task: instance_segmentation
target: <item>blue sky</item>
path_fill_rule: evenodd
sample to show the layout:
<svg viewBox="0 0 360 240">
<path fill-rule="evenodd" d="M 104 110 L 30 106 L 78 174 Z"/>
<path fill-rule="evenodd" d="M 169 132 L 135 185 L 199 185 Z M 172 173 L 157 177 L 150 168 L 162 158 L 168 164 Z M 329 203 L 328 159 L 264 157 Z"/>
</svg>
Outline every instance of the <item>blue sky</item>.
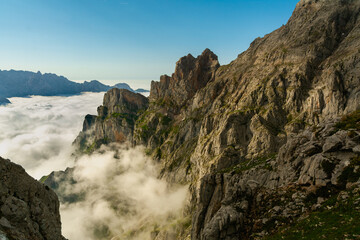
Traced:
<svg viewBox="0 0 360 240">
<path fill-rule="evenodd" d="M 134 87 L 149 88 L 150 80 L 158 80 L 160 75 L 173 73 L 176 61 L 181 57 L 190 53 L 196 56 L 209 47 L 219 58 L 221 64 L 226 64 L 235 59 L 239 53 L 247 49 L 251 41 L 274 30 L 287 22 L 298 0 L 156 0 L 0 0 L 0 69 L 5 70 L 11 69 L 50 72 L 65 76 L 71 80 L 80 81 L 96 79 L 106 83 L 117 82 L 128 82 Z"/>
</svg>

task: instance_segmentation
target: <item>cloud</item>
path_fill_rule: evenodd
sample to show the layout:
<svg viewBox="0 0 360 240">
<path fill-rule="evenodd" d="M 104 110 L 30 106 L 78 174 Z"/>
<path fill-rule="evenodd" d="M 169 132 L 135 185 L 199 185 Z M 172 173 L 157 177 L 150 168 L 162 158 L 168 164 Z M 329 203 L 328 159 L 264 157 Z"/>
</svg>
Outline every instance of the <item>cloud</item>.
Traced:
<svg viewBox="0 0 360 240">
<path fill-rule="evenodd" d="M 148 240 L 152 234 L 160 229 L 165 229 L 169 232 L 182 218 L 182 210 L 188 195 L 188 186 L 169 186 L 165 180 L 157 179 L 159 168 L 149 157 L 144 154 L 144 148 L 140 146 L 133 148 L 117 145 L 102 148 L 93 154 L 80 157 L 75 161 L 71 155 L 73 152 L 72 143 L 81 129 L 84 116 L 89 113 L 96 114 L 96 108 L 102 103 L 103 93 L 87 93 L 82 95 L 67 97 L 46 97 L 34 96 L 30 98 L 12 98 L 10 105 L 0 107 L 0 156 L 8 158 L 24 167 L 29 174 L 38 179 L 56 170 L 63 170 L 69 166 L 74 166 L 73 178 L 77 183 L 65 183 L 60 189 L 71 196 L 81 196 L 77 202 L 61 204 L 60 209 L 64 236 L 71 240 L 97 240 L 101 239 L 124 240 Z"/>
<path fill-rule="evenodd" d="M 85 93 L 81 95 L 66 97 L 53 97 L 33 96 L 30 98 L 10 98 L 12 104 L 5 106 L 0 106 L 0 156 L 7 158 L 23 166 L 30 175 L 38 179 L 42 176 L 50 173 L 51 171 L 63 169 L 68 166 L 73 164 L 70 156 L 73 151 L 72 146 L 73 141 L 81 129 L 84 116 L 89 113 L 96 114 L 97 106 L 101 105 L 104 93 Z"/>
<path fill-rule="evenodd" d="M 144 147 L 126 148 L 118 144 L 114 151 L 106 147 L 91 155 L 82 156 L 76 163 L 73 178 L 78 183 L 66 185 L 66 194 L 80 194 L 86 192 L 83 201 L 61 205 L 61 213 L 63 225 L 63 233 L 66 238 L 79 240 L 108 239 L 151 240 L 151 234 L 155 228 L 166 228 L 180 218 L 187 194 L 187 186 L 169 186 L 165 180 L 158 179 L 158 166 L 148 157 L 144 153 Z"/>
</svg>

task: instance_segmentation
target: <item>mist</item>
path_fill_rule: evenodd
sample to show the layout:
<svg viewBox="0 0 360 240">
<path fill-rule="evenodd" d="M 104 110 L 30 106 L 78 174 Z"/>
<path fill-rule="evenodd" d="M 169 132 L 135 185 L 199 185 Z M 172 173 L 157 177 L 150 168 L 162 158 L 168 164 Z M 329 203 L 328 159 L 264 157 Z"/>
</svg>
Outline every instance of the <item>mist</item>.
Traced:
<svg viewBox="0 0 360 240">
<path fill-rule="evenodd" d="M 62 96 L 50 97 L 38 96 L 34 96 L 27 98 L 10 98 L 11 104 L 4 106 L 0 106 L 0 156 L 8 159 L 23 166 L 28 173 L 33 177 L 37 179 L 55 170 L 62 170 L 69 166 L 74 165 L 73 160 L 70 156 L 73 151 L 72 143 L 82 127 L 83 120 L 86 114 L 96 114 L 97 106 L 101 105 L 104 93 L 84 93 L 84 94 L 66 97 Z"/>
<path fill-rule="evenodd" d="M 144 147 L 127 148 L 123 145 L 111 146 L 111 148 L 103 146 L 98 152 L 83 156 L 76 161 L 72 177 L 77 184 L 67 183 L 63 188 L 63 194 L 72 194 L 85 195 L 81 201 L 61 205 L 61 214 L 63 225 L 63 233 L 66 238 L 79 240 L 112 239 L 150 240 L 152 234 L 160 229 L 169 229 L 173 223 L 181 221 L 182 211 L 187 195 L 188 186 L 168 186 L 165 180 L 158 179 L 158 166 L 146 155 Z"/>
<path fill-rule="evenodd" d="M 81 95 L 66 97 L 53 97 L 33 96 L 29 98 L 10 98 L 11 104 L 0 107 L 0 156 L 8 159 L 23 166 L 30 175 L 37 179 L 49 174 L 54 171 L 63 170 L 68 167 L 73 167 L 69 181 L 63 181 L 60 195 L 81 196 L 73 202 L 61 202 L 60 209 L 63 235 L 70 240 L 98 240 L 103 239 L 120 240 L 151 240 L 159 231 L 164 230 L 173 239 L 176 233 L 175 226 L 179 224 L 188 224 L 190 220 L 182 218 L 182 212 L 188 198 L 188 186 L 169 186 L 165 180 L 158 179 L 159 167 L 150 157 L 146 155 L 144 147 L 140 146 L 131 149 L 126 145 L 117 145 L 103 146 L 91 155 L 84 155 L 75 159 L 72 143 L 82 128 L 83 119 L 86 114 L 96 114 L 97 107 L 101 105 L 104 93 L 85 93 Z"/>
</svg>

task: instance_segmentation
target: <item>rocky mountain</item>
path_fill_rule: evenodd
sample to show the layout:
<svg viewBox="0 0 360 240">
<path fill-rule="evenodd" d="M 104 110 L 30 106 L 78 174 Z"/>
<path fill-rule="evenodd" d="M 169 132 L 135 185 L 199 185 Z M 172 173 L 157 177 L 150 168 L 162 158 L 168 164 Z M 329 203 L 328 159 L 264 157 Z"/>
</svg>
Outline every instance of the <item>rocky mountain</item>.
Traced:
<svg viewBox="0 0 360 240">
<path fill-rule="evenodd" d="M 129 141 L 132 145 L 146 145 L 148 155 L 161 164 L 159 178 L 166 179 L 169 184 L 189 184 L 189 203 L 184 210 L 183 217 L 192 219 L 191 224 L 179 225 L 177 239 L 207 240 L 226 239 L 278 239 L 282 238 L 297 239 L 304 237 L 311 239 L 356 239 L 360 231 L 355 223 L 360 221 L 360 17 L 360 2 L 353 0 L 300 0 L 287 24 L 267 35 L 252 42 L 249 48 L 228 65 L 219 66 L 216 55 L 207 49 L 197 59 L 189 54 L 178 61 L 173 76 L 161 76 L 160 82 L 152 82 L 149 101 L 140 99 L 125 91 L 111 90 L 104 96 L 104 105 L 98 108 L 98 116 L 86 116 L 83 129 L 76 141 L 83 153 L 90 153 L 101 143 Z M 166 228 L 151 234 L 154 240 L 174 239 L 166 235 Z M 131 103 L 124 98 L 133 100 L 140 104 Z"/>
<path fill-rule="evenodd" d="M 10 103 L 6 98 L 15 97 L 23 97 L 31 95 L 51 96 L 58 95 L 69 95 L 78 94 L 82 92 L 98 92 L 107 91 L 112 88 L 128 89 L 130 91 L 135 92 L 127 83 L 119 83 L 113 86 L 105 85 L 96 80 L 86 81 L 83 83 L 79 83 L 73 82 L 62 76 L 47 73 L 43 74 L 39 72 L 36 73 L 27 71 L 17 71 L 13 70 L 7 71 L 0 71 L 0 103 Z"/>
<path fill-rule="evenodd" d="M 113 88 L 104 95 L 103 105 L 98 107 L 98 115 L 86 115 L 82 131 L 73 143 L 79 146 L 80 151 L 90 152 L 98 148 L 102 144 L 106 144 L 112 142 L 123 143 L 128 142 L 132 142 L 135 122 L 143 110 L 144 111 L 148 106 L 148 99 L 139 93 L 134 93 L 126 89 Z"/>
<path fill-rule="evenodd" d="M 66 240 L 61 234 L 61 226 L 59 210 L 59 202 L 55 193 L 48 187 L 38 182 L 27 174 L 22 167 L 0 157 L 0 239 L 5 240 L 22 240 L 26 239 L 43 240 L 47 239 L 62 240 Z"/>
</svg>

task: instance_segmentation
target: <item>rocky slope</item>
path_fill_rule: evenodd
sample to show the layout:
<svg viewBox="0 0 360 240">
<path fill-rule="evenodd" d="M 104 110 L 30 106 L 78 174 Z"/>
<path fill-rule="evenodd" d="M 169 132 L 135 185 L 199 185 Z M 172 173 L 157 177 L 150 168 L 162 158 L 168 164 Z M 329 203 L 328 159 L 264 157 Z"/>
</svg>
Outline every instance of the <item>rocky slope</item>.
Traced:
<svg viewBox="0 0 360 240">
<path fill-rule="evenodd" d="M 179 239 L 207 240 L 214 239 L 245 239 L 268 238 L 280 231 L 287 235 L 306 218 L 311 219 L 318 213 L 323 217 L 320 223 L 308 228 L 329 238 L 329 231 L 324 227 L 336 222 L 334 233 L 339 240 L 349 236 L 354 238 L 360 234 L 359 228 L 351 228 L 351 221 L 360 221 L 359 207 L 360 147 L 360 1 L 300 0 L 287 24 L 272 33 L 257 39 L 229 65 L 219 67 L 216 55 L 207 49 L 197 59 L 189 55 L 179 59 L 172 77 L 162 76 L 159 82 L 152 82 L 148 107 L 147 102 L 132 113 L 136 115 L 136 121 L 122 129 L 126 140 L 135 145 L 145 145 L 149 154 L 163 165 L 159 176 L 171 183 L 191 184 L 189 190 L 191 197 L 183 217 L 192 216 L 192 223 L 180 230 Z M 123 117 L 113 122 L 100 120 L 101 129 L 106 129 L 106 136 L 111 136 L 111 141 L 118 141 L 115 136 L 114 125 L 125 121 Z M 346 224 L 338 220 L 342 210 L 355 209 L 349 216 L 352 220 Z M 109 92 L 105 98 L 111 98 L 108 102 L 121 101 L 121 96 Z M 167 239 L 166 231 L 154 233 L 153 239 Z M 98 120 L 87 116 L 84 125 L 84 130 Z M 85 141 L 94 136 L 106 137 L 99 132 L 85 137 Z M 111 116 L 105 111 L 100 106 L 99 116 Z M 328 212 L 334 208 L 333 216 Z"/>
<path fill-rule="evenodd" d="M 22 167 L 0 157 L 0 239 L 9 240 L 22 240 L 26 239 L 41 240 L 49 239 L 60 240 L 66 240 L 61 234 L 61 225 L 59 211 L 59 202 L 55 193 L 48 187 L 38 182 L 28 175 Z"/>
<path fill-rule="evenodd" d="M 100 146 L 102 144 L 113 142 L 121 143 L 132 142 L 135 122 L 140 114 L 148 107 L 148 99 L 140 94 L 134 93 L 125 89 L 121 89 L 113 88 L 104 95 L 103 105 L 98 107 L 98 115 L 87 115 L 83 124 L 83 130 L 75 140 L 74 144 L 78 145 L 80 151 L 89 153 Z"/>
</svg>

